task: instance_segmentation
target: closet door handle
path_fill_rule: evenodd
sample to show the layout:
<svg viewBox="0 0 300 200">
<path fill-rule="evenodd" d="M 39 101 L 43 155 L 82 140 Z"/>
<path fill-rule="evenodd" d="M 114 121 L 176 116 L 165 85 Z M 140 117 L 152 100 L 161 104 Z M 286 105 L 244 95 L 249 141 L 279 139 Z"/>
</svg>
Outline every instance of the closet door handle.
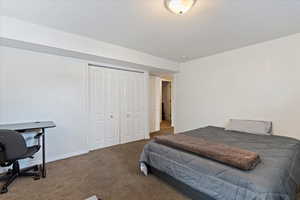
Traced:
<svg viewBox="0 0 300 200">
<path fill-rule="evenodd" d="M 110 118 L 113 119 L 114 118 L 113 115 L 110 115 Z"/>
</svg>

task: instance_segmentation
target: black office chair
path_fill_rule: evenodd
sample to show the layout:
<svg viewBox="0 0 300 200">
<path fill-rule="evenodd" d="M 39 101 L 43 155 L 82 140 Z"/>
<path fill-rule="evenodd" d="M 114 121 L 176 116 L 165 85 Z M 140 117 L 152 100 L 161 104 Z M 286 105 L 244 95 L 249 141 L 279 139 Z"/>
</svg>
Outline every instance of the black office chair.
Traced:
<svg viewBox="0 0 300 200">
<path fill-rule="evenodd" d="M 1 194 L 8 192 L 8 187 L 17 177 L 24 176 L 28 177 L 29 176 L 39 180 L 40 176 L 40 171 L 38 165 L 24 169 L 20 170 L 19 160 L 29 158 L 33 158 L 33 155 L 39 151 L 40 145 L 31 146 L 27 148 L 25 140 L 21 134 L 15 131 L 9 130 L 0 130 L 0 167 L 8 167 L 12 165 L 12 169 L 9 170 L 1 179 L 5 180 L 5 184 L 0 189 Z"/>
</svg>

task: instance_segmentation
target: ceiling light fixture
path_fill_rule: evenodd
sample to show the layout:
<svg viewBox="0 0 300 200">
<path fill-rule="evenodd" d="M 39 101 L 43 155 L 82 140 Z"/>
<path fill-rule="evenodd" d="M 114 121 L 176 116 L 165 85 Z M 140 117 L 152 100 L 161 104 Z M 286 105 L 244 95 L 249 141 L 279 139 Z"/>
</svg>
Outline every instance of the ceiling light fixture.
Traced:
<svg viewBox="0 0 300 200">
<path fill-rule="evenodd" d="M 188 11 L 193 7 L 196 2 L 196 0 L 163 0 L 165 1 L 165 5 L 168 10 L 176 14 L 181 15 L 182 15 Z"/>
</svg>

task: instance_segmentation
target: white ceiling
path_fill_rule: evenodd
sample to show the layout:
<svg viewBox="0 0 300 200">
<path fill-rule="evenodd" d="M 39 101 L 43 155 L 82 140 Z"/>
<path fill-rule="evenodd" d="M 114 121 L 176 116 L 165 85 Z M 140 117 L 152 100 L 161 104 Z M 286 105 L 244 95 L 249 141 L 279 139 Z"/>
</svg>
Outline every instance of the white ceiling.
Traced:
<svg viewBox="0 0 300 200">
<path fill-rule="evenodd" d="M 194 8 L 184 16 L 178 16 L 168 12 L 164 7 L 163 0 L 21 0 L 0 0 L 2 4 L 0 14 L 9 16 L 39 24 L 44 25 L 68 32 L 74 33 L 122 46 L 134 49 L 171 60 L 182 62 L 257 43 L 281 37 L 300 32 L 300 0 L 198 0 Z"/>
</svg>

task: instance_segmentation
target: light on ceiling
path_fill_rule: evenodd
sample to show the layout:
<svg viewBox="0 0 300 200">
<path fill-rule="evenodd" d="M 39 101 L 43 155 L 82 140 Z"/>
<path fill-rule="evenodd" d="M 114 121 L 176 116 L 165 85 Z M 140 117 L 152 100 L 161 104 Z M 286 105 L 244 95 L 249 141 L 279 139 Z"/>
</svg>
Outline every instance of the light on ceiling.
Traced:
<svg viewBox="0 0 300 200">
<path fill-rule="evenodd" d="M 165 5 L 168 10 L 176 14 L 181 15 L 182 15 L 188 11 L 193 7 L 196 2 L 196 0 L 165 0 Z"/>
</svg>

